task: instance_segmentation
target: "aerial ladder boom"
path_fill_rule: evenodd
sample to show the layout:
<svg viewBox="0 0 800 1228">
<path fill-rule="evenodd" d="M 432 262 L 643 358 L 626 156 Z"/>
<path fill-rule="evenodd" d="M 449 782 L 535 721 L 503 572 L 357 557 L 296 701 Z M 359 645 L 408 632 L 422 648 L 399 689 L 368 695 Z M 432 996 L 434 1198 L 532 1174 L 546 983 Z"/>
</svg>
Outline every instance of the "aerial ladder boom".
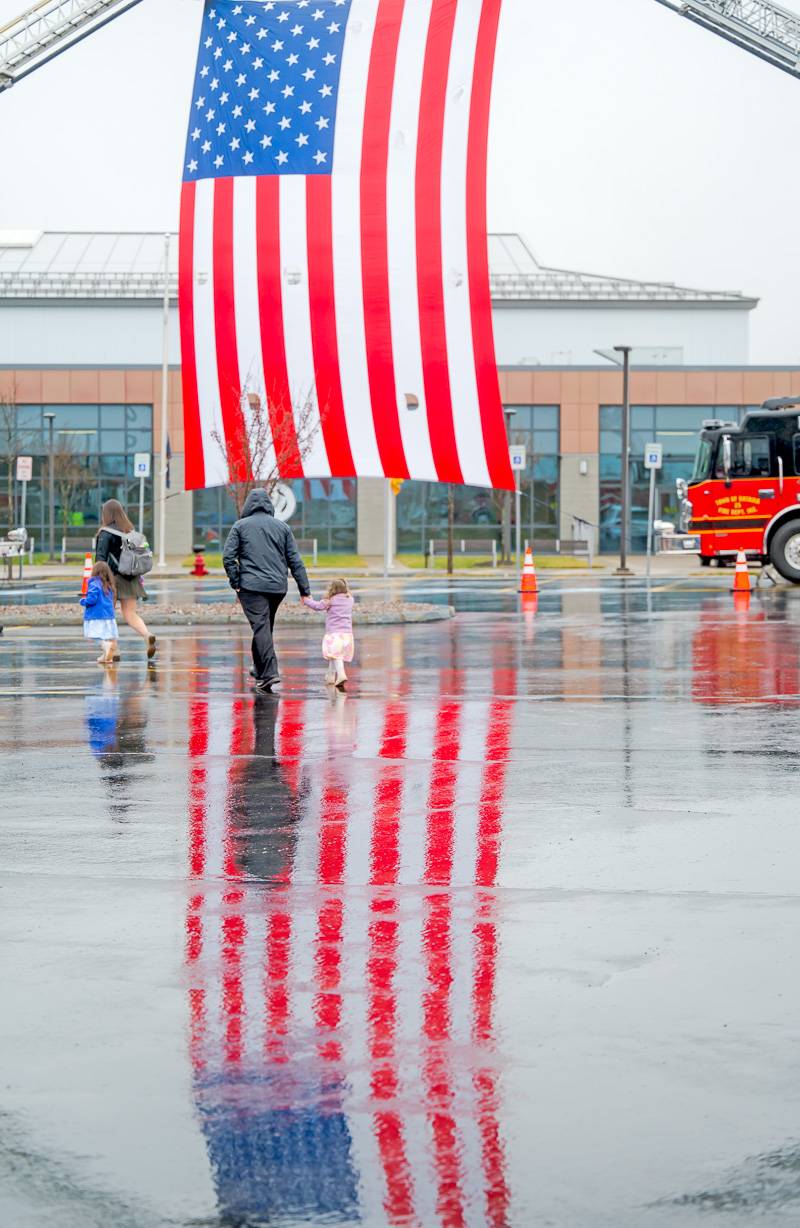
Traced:
<svg viewBox="0 0 800 1228">
<path fill-rule="evenodd" d="M 23 14 L 0 28 L 0 91 L 6 89 L 141 2 L 141 0 L 40 0 Z"/>
<path fill-rule="evenodd" d="M 795 77 L 800 79 L 800 15 L 768 0 L 657 0 L 657 2 Z"/>
</svg>

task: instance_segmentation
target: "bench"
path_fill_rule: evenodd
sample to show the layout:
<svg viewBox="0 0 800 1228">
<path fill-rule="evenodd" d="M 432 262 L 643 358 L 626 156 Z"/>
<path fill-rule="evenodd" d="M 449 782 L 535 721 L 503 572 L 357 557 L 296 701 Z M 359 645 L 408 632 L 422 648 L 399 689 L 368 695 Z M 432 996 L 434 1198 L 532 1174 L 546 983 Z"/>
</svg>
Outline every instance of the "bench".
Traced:
<svg viewBox="0 0 800 1228">
<path fill-rule="evenodd" d="M 453 544 L 454 555 L 481 557 L 491 557 L 493 569 L 498 566 L 498 545 L 496 539 L 454 539 Z M 430 539 L 426 559 L 426 566 L 438 556 L 446 556 L 448 551 L 448 539 Z"/>
<path fill-rule="evenodd" d="M 82 557 L 90 553 L 94 554 L 95 544 L 95 537 L 88 538 L 68 537 L 62 537 L 61 550 L 61 565 L 65 564 L 69 555 L 78 555 Z"/>
<path fill-rule="evenodd" d="M 25 555 L 29 554 L 31 563 L 33 558 L 33 538 L 29 539 L 24 529 L 15 530 L 6 538 L 0 540 L 0 558 L 6 565 L 7 580 L 11 581 L 13 577 L 13 562 L 19 560 L 19 578 L 22 579 L 22 565 Z"/>
<path fill-rule="evenodd" d="M 318 561 L 318 539 L 296 539 L 297 548 L 302 557 L 310 555 L 312 559 L 312 565 L 317 567 Z"/>
<path fill-rule="evenodd" d="M 574 538 L 572 539 L 560 539 L 557 543 L 557 554 L 564 554 L 577 557 L 582 556 L 586 557 L 591 567 L 592 563 L 592 556 L 591 543 L 584 539 Z"/>
</svg>

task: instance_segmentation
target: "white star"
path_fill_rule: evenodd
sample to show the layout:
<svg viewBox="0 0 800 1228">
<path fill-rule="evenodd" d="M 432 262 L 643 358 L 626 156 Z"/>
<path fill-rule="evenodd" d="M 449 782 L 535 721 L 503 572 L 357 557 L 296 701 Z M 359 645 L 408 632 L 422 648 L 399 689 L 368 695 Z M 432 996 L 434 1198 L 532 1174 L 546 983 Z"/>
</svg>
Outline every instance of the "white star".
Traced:
<svg viewBox="0 0 800 1228">
<path fill-rule="evenodd" d="M 237 86 L 243 86 L 246 82 L 247 78 L 245 74 L 240 74 L 236 79 Z"/>
<path fill-rule="evenodd" d="M 332 92 L 332 87 L 329 85 L 324 85 L 319 91 L 322 97 L 325 98 L 331 96 Z"/>
<path fill-rule="evenodd" d="M 287 64 L 291 67 L 295 65 L 299 62 L 299 57 L 293 53 L 287 59 Z"/>
<path fill-rule="evenodd" d="M 329 128 L 329 119 L 325 117 L 321 117 L 316 121 L 316 125 L 320 130 Z"/>
<path fill-rule="evenodd" d="M 249 151 L 245 153 L 243 160 L 245 165 L 248 165 L 252 163 L 254 159 L 253 153 Z"/>
<path fill-rule="evenodd" d="M 278 70 L 273 69 L 268 75 L 268 80 L 271 82 L 275 82 L 280 78 L 280 74 Z"/>
<path fill-rule="evenodd" d="M 250 54 L 251 50 L 251 45 L 248 43 L 243 43 L 239 49 L 242 55 L 246 55 Z"/>
<path fill-rule="evenodd" d="M 242 6 L 243 5 L 239 4 L 234 7 L 233 11 L 234 15 L 240 15 L 242 11 Z"/>
<path fill-rule="evenodd" d="M 220 96 L 219 103 L 223 105 L 229 101 L 229 95 L 227 92 L 223 92 Z"/>
<path fill-rule="evenodd" d="M 217 23 L 218 29 L 223 29 L 226 25 L 227 24 L 225 19 L 224 18 L 220 18 Z"/>
<path fill-rule="evenodd" d="M 230 44 L 238 41 L 238 36 L 235 31 L 231 31 L 227 39 L 228 43 Z"/>
<path fill-rule="evenodd" d="M 272 138 L 266 135 L 262 138 L 261 143 L 262 148 L 267 148 L 271 146 L 272 142 Z"/>
<path fill-rule="evenodd" d="M 235 151 L 239 149 L 241 143 L 239 138 L 234 137 L 230 143 L 230 150 Z"/>
<path fill-rule="evenodd" d="M 319 165 L 327 161 L 327 153 L 322 151 L 318 150 L 314 156 L 314 161 Z"/>
<path fill-rule="evenodd" d="M 201 131 L 199 128 L 195 128 L 192 133 L 192 140 L 199 140 L 201 135 Z"/>
<path fill-rule="evenodd" d="M 207 111 L 206 116 L 206 120 L 210 122 L 215 116 L 215 110 L 212 108 Z"/>
<path fill-rule="evenodd" d="M 233 65 L 233 61 L 229 59 L 223 65 L 224 71 L 228 72 L 232 70 Z"/>
<path fill-rule="evenodd" d="M 208 49 L 213 46 L 213 36 L 206 39 L 204 45 L 207 50 Z"/>
<path fill-rule="evenodd" d="M 299 25 L 295 25 L 292 29 L 291 32 L 293 36 L 297 36 L 303 33 L 303 27 Z"/>
<path fill-rule="evenodd" d="M 264 6 L 264 12 L 270 12 L 275 8 L 276 0 L 269 0 Z"/>
<path fill-rule="evenodd" d="M 294 87 L 288 85 L 284 87 L 283 91 L 281 91 L 284 98 L 292 97 L 294 94 Z"/>
<path fill-rule="evenodd" d="M 240 118 L 243 112 L 243 107 L 240 105 L 238 105 L 233 108 L 233 117 L 237 119 Z"/>
<path fill-rule="evenodd" d="M 272 45 L 272 49 L 275 53 L 284 49 L 284 42 L 280 40 L 276 40 Z"/>
<path fill-rule="evenodd" d="M 258 70 L 262 68 L 264 64 L 264 60 L 259 57 L 253 61 L 253 69 Z"/>
<path fill-rule="evenodd" d="M 299 147 L 302 147 L 308 144 L 308 136 L 301 133 L 295 139 Z"/>
<path fill-rule="evenodd" d="M 312 37 L 308 42 L 307 45 L 310 50 L 313 50 L 318 48 L 320 44 L 320 40 Z"/>
<path fill-rule="evenodd" d="M 205 104 L 205 97 L 200 95 L 196 101 L 195 105 L 197 109 L 201 109 Z"/>
<path fill-rule="evenodd" d="M 190 173 L 194 173 L 198 168 L 198 162 L 195 160 L 191 160 L 188 165 L 188 169 Z"/>
<path fill-rule="evenodd" d="M 256 128 L 256 124 L 254 120 L 250 119 L 245 126 L 245 130 L 249 133 L 253 132 Z"/>
<path fill-rule="evenodd" d="M 336 22 L 332 22 L 327 28 L 329 33 L 333 34 L 340 32 L 340 24 Z"/>
<path fill-rule="evenodd" d="M 217 127 L 216 131 L 219 136 L 223 135 L 226 131 L 226 123 L 220 123 Z"/>
<path fill-rule="evenodd" d="M 201 147 L 204 154 L 208 154 L 211 150 L 212 146 L 209 141 L 205 141 Z"/>
<path fill-rule="evenodd" d="M 282 130 L 285 130 L 291 127 L 291 119 L 284 116 L 280 121 L 279 125 Z"/>
<path fill-rule="evenodd" d="M 255 24 L 256 18 L 253 14 L 246 19 L 245 25 L 249 27 Z"/>
<path fill-rule="evenodd" d="M 212 8 L 209 12 L 209 17 L 212 22 L 216 17 L 216 10 Z"/>
<path fill-rule="evenodd" d="M 336 56 L 330 53 L 329 53 L 323 58 L 323 61 L 328 67 L 336 62 Z"/>
<path fill-rule="evenodd" d="M 284 11 L 279 15 L 278 20 L 279 22 L 283 23 L 289 20 L 289 13 L 286 11 Z"/>
<path fill-rule="evenodd" d="M 200 73 L 201 78 L 206 78 L 209 74 L 210 70 L 208 66 L 204 66 Z"/>
<path fill-rule="evenodd" d="M 313 16 L 314 20 L 319 20 L 324 18 L 324 12 L 321 8 L 314 11 Z"/>
<path fill-rule="evenodd" d="M 219 155 L 215 158 L 214 163 L 215 167 L 219 169 L 223 166 L 224 161 L 223 156 Z"/>
<path fill-rule="evenodd" d="M 263 107 L 264 112 L 268 115 L 274 113 L 276 108 L 274 103 L 269 102 Z"/>
<path fill-rule="evenodd" d="M 257 36 L 260 41 L 268 37 L 269 32 L 265 28 L 259 29 L 259 31 Z"/>
<path fill-rule="evenodd" d="M 288 154 L 281 150 L 278 154 L 276 159 L 279 165 L 285 164 L 288 160 Z"/>
<path fill-rule="evenodd" d="M 256 88 L 252 88 L 248 96 L 251 101 L 254 101 L 258 99 L 260 95 L 260 91 Z"/>
<path fill-rule="evenodd" d="M 304 71 L 303 76 L 306 81 L 314 80 L 315 76 L 315 70 L 309 68 Z"/>
<path fill-rule="evenodd" d="M 215 77 L 210 84 L 210 89 L 215 92 L 219 87 L 219 80 Z"/>
<path fill-rule="evenodd" d="M 223 53 L 221 47 L 216 47 L 214 53 L 214 59 L 217 60 L 221 58 Z"/>
<path fill-rule="evenodd" d="M 305 100 L 301 105 L 299 109 L 302 114 L 307 114 L 313 109 L 311 103 Z"/>
</svg>

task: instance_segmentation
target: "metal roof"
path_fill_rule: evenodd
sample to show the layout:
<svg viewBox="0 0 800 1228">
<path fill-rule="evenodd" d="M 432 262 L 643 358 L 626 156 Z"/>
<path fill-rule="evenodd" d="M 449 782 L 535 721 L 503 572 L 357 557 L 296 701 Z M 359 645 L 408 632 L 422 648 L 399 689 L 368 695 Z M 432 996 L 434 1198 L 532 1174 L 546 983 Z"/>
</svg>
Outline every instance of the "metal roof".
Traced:
<svg viewBox="0 0 800 1228">
<path fill-rule="evenodd" d="M 66 232 L 0 231 L 0 300 L 80 300 L 161 301 L 163 294 L 164 233 Z M 541 266 L 519 234 L 492 234 L 488 237 L 492 296 L 495 303 L 572 304 L 630 303 L 715 305 L 720 303 L 751 310 L 759 300 L 738 293 L 692 289 L 664 282 L 646 282 Z M 178 237 L 171 235 L 170 260 L 171 298 L 177 299 Z"/>
</svg>

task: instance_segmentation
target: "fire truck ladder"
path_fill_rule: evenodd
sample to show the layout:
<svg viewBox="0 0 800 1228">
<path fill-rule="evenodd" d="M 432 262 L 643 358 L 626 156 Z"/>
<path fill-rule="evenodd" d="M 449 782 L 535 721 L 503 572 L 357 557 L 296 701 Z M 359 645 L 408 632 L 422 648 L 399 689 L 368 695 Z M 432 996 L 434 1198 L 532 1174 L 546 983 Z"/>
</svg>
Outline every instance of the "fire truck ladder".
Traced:
<svg viewBox="0 0 800 1228">
<path fill-rule="evenodd" d="M 23 14 L 0 28 L 0 91 L 5 90 L 141 2 L 141 0 L 40 0 Z"/>
<path fill-rule="evenodd" d="M 768 0 L 656 0 L 661 4 L 796 78 L 800 78 L 800 15 Z"/>
</svg>

